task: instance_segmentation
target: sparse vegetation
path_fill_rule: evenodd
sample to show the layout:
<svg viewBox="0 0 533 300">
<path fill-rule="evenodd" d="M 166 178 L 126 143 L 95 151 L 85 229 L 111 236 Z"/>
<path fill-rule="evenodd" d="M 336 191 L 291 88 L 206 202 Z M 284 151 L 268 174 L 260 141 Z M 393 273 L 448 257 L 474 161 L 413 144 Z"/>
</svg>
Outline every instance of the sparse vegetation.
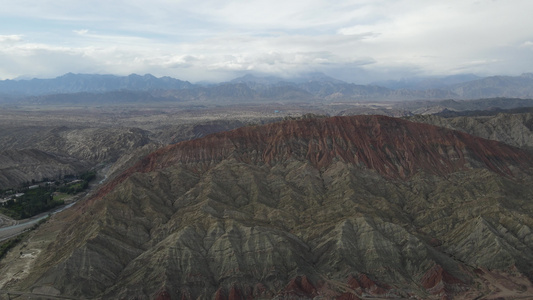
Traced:
<svg viewBox="0 0 533 300">
<path fill-rule="evenodd" d="M 60 205 L 64 204 L 64 201 L 56 201 L 53 197 L 54 188 L 46 187 L 38 187 L 38 188 L 26 190 L 20 197 L 9 200 L 4 207 L 0 207 L 0 212 L 15 219 L 22 219 L 30 217 L 49 210 Z"/>
<path fill-rule="evenodd" d="M 64 204 L 67 194 L 71 195 L 79 193 L 88 188 L 89 182 L 96 177 L 96 171 L 89 171 L 79 176 L 80 180 L 73 176 L 69 176 L 67 179 L 74 179 L 74 180 L 66 182 L 59 186 L 47 184 L 33 188 L 24 188 L 20 196 L 12 199 L 6 202 L 3 207 L 0 207 L 0 212 L 14 219 L 22 219 L 31 217 L 40 213 L 45 212 L 56 207 Z M 55 195 L 58 191 L 60 194 Z"/>
<path fill-rule="evenodd" d="M 64 185 L 58 189 L 59 192 L 69 194 L 76 194 L 82 191 L 88 187 L 88 182 L 86 181 L 78 181 L 76 182 L 75 182 Z"/>
<path fill-rule="evenodd" d="M 45 218 L 36 223 L 35 225 L 31 227 L 28 231 L 18 235 L 1 243 L 0 244 L 0 260 L 13 248 L 19 243 L 26 238 L 28 232 L 34 230 L 47 221 L 47 218 Z"/>
<path fill-rule="evenodd" d="M 8 251 L 14 247 L 23 239 L 24 235 L 25 234 L 21 234 L 0 244 L 0 260 L 6 255 Z"/>
<path fill-rule="evenodd" d="M 53 194 L 54 200 L 55 201 L 65 201 L 68 197 L 72 196 L 70 195 L 65 193 L 57 192 L 57 191 Z"/>
<path fill-rule="evenodd" d="M 96 178 L 96 171 L 92 170 L 93 171 L 88 171 L 80 175 L 80 179 L 87 182 L 90 182 Z"/>
</svg>

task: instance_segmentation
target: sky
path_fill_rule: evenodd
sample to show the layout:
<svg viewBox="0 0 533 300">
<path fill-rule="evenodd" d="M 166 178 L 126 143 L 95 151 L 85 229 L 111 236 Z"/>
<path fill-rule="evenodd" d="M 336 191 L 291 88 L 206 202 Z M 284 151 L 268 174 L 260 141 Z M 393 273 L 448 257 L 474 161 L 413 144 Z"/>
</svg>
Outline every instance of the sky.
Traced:
<svg viewBox="0 0 533 300">
<path fill-rule="evenodd" d="M 124 75 L 149 73 L 159 77 L 168 76 L 193 82 L 221 82 L 247 74 L 292 77 L 311 72 L 320 72 L 348 82 L 360 83 L 416 77 L 474 74 L 481 76 L 502 75 L 514 76 L 533 71 L 533 0 L 356 0 L 331 1 L 321 0 L 271 0 L 267 1 L 181 0 L 0 0 L 0 79 L 54 78 L 69 72 Z"/>
</svg>

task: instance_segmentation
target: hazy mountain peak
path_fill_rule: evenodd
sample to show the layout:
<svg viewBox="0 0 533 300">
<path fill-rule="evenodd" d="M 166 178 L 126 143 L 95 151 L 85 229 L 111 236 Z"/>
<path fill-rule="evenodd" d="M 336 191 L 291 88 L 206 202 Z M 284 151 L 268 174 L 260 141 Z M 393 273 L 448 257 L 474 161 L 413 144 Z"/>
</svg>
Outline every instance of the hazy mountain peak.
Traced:
<svg viewBox="0 0 533 300">
<path fill-rule="evenodd" d="M 288 81 L 280 77 L 270 76 L 261 76 L 250 74 L 246 74 L 246 75 L 236 78 L 230 81 L 232 83 L 248 83 L 269 84 L 276 84 L 280 82 Z"/>
<path fill-rule="evenodd" d="M 221 98 L 234 102 L 271 100 L 277 101 L 309 99 L 327 101 L 391 101 L 430 99 L 472 99 L 502 97 L 533 98 L 533 86 L 531 82 L 533 75 L 526 73 L 521 76 L 495 76 L 478 79 L 472 74 L 450 76 L 439 78 L 425 78 L 403 79 L 399 81 L 380 82 L 375 85 L 357 85 L 338 80 L 322 73 L 318 72 L 305 74 L 291 78 L 285 78 L 247 74 L 231 81 L 207 86 L 201 86 L 169 77 L 158 78 L 150 74 L 141 75 L 133 74 L 126 76 L 69 73 L 53 79 L 11 80 L 0 81 L 0 95 L 43 95 L 85 93 L 102 93 L 118 91 L 172 91 L 164 94 L 174 100 L 179 93 L 178 98 L 183 99 L 217 101 Z M 253 91 L 241 94 L 242 86 L 234 86 L 235 92 L 230 94 L 231 85 L 246 84 Z M 189 90 L 185 92 L 174 92 L 185 89 Z M 225 90 L 221 91 L 219 86 L 224 86 Z"/>
<path fill-rule="evenodd" d="M 311 82 L 322 82 L 341 83 L 345 83 L 344 81 L 336 79 L 325 74 L 321 72 L 313 72 L 309 73 L 301 74 L 298 76 L 284 78 L 272 76 L 263 76 L 251 74 L 247 74 L 241 77 L 235 78 L 229 82 L 236 82 L 251 83 L 249 82 L 264 84 L 276 84 L 282 82 L 302 83 Z"/>
<path fill-rule="evenodd" d="M 304 74 L 297 77 L 295 81 L 300 82 L 315 82 L 313 81 L 321 82 L 342 83 L 347 83 L 343 81 L 336 79 L 321 72 L 312 72 L 310 73 Z"/>
<path fill-rule="evenodd" d="M 0 81 L 0 93 L 11 94 L 36 95 L 64 94 L 85 92 L 94 93 L 100 93 L 125 90 L 134 91 L 167 90 L 172 90 L 188 88 L 193 85 L 188 82 L 176 79 L 162 78 L 158 78 L 150 74 L 141 75 L 131 74 L 128 76 L 118 76 L 107 74 L 81 74 L 67 73 L 63 75 L 52 79 L 38 79 L 14 81 Z"/>
<path fill-rule="evenodd" d="M 396 80 L 378 81 L 373 83 L 373 84 L 393 89 L 407 89 L 416 90 L 439 89 L 448 87 L 456 84 L 469 82 L 482 78 L 473 74 L 456 74 L 458 75 L 441 76 L 419 77 L 407 77 Z"/>
</svg>

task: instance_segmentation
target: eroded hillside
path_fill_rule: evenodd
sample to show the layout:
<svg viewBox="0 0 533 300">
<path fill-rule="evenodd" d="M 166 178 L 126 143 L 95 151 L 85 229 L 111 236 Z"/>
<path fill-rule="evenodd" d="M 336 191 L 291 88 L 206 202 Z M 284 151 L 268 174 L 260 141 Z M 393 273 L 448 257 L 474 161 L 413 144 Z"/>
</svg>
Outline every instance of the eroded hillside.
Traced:
<svg viewBox="0 0 533 300">
<path fill-rule="evenodd" d="M 28 182 L 39 182 L 44 179 L 53 180 L 59 179 L 66 175 L 80 174 L 90 169 L 104 170 L 101 173 L 109 178 L 121 170 L 132 165 L 136 160 L 161 146 L 200 137 L 210 133 L 233 129 L 244 125 L 248 122 L 258 122 L 271 119 L 271 116 L 244 114 L 233 119 L 227 119 L 225 115 L 218 115 L 214 113 L 209 117 L 197 112 L 192 113 L 172 110 L 162 111 L 155 109 L 137 110 L 131 107 L 99 110 L 98 108 L 77 109 L 59 108 L 36 109 L 27 107 L 18 109 L 8 109 L 0 111 L 0 189 L 17 188 Z"/>
<path fill-rule="evenodd" d="M 356 116 L 291 121 L 261 126 L 251 126 L 169 146 L 156 151 L 106 185 L 90 199 L 59 215 L 35 232 L 35 238 L 58 224 L 64 224 L 56 240 L 41 253 L 26 277 L 7 282 L 3 288 L 89 298 L 186 299 L 206 298 L 225 299 L 261 298 L 306 299 L 325 297 L 331 299 L 399 298 L 410 297 L 423 299 L 533 296 L 531 277 L 533 273 L 533 207 L 529 199 L 533 191 L 531 180 L 532 154 L 517 148 L 455 131 L 393 118 L 373 116 Z"/>
<path fill-rule="evenodd" d="M 492 116 L 464 116 L 447 118 L 431 115 L 419 115 L 411 118 L 411 120 L 431 124 L 456 130 L 460 130 L 468 133 L 474 135 L 488 139 L 500 141 L 514 146 L 530 150 L 533 150 L 533 114 L 529 112 L 527 113 L 502 113 Z"/>
</svg>

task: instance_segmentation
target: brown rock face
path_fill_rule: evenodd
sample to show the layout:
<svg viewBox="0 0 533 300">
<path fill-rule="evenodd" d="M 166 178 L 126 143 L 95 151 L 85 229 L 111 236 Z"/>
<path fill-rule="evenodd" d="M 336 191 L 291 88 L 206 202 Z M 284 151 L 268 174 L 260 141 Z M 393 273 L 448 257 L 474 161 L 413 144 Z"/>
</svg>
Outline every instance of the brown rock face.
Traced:
<svg viewBox="0 0 533 300">
<path fill-rule="evenodd" d="M 230 131 L 210 135 L 204 138 L 180 143 L 163 148 L 146 157 L 138 164 L 122 175 L 118 182 L 137 172 L 149 172 L 177 164 L 193 164 L 198 171 L 205 170 L 220 161 L 232 158 L 245 163 L 273 165 L 291 160 L 306 160 L 318 168 L 326 168 L 336 161 L 362 166 L 371 169 L 388 178 L 408 178 L 420 171 L 441 175 L 467 168 L 471 165 L 482 166 L 500 174 L 512 175 L 511 166 L 531 167 L 531 155 L 521 150 L 496 142 L 476 137 L 460 132 L 429 125 L 383 116 L 353 116 L 291 121 L 254 127 L 246 127 Z M 102 189 L 101 196 L 114 187 L 117 181 L 107 188 Z"/>
<path fill-rule="evenodd" d="M 172 299 L 170 295 L 167 291 L 161 291 L 158 293 L 157 294 L 154 299 L 157 300 L 170 300 Z"/>
<path fill-rule="evenodd" d="M 317 291 L 315 287 L 309 280 L 306 276 L 298 276 L 290 281 L 289 283 L 281 293 L 280 296 L 287 298 L 304 298 L 311 299 L 317 296 Z"/>
<path fill-rule="evenodd" d="M 494 172 L 511 175 L 509 165 L 530 164 L 528 154 L 503 144 L 475 137 L 459 132 L 384 116 L 355 116 L 353 117 L 336 117 L 328 119 L 314 119 L 277 123 L 259 127 L 247 128 L 211 135 L 205 138 L 174 145 L 156 152 L 145 160 L 138 171 L 148 171 L 178 163 L 194 163 L 207 164 L 232 157 L 242 162 L 274 164 L 292 159 L 306 159 L 318 168 L 328 167 L 335 160 L 363 166 L 378 171 L 382 176 L 406 178 L 420 170 L 440 174 L 445 174 L 466 167 L 468 163 L 473 162 L 482 164 Z"/>
<path fill-rule="evenodd" d="M 169 297 L 173 299 L 337 299 L 394 298 L 436 299 L 458 297 L 473 299 L 495 294 L 520 297 L 533 295 L 533 285 L 527 279 L 533 272 L 533 189 L 531 173 L 532 155 L 513 147 L 450 130 L 381 116 L 360 116 L 290 121 L 258 127 L 248 127 L 170 146 L 152 153 L 104 187 L 91 199 L 54 218 L 66 224 L 54 243 L 41 253 L 28 278 L 6 289 L 27 290 L 49 287 L 74 298 L 147 299 Z M 492 273 L 475 271 L 489 269 Z"/>
<path fill-rule="evenodd" d="M 447 295 L 457 290 L 461 290 L 465 286 L 464 282 L 450 274 L 439 265 L 435 265 L 432 269 L 428 270 L 424 275 L 421 280 L 422 285 L 432 294 L 437 295 Z"/>
</svg>

